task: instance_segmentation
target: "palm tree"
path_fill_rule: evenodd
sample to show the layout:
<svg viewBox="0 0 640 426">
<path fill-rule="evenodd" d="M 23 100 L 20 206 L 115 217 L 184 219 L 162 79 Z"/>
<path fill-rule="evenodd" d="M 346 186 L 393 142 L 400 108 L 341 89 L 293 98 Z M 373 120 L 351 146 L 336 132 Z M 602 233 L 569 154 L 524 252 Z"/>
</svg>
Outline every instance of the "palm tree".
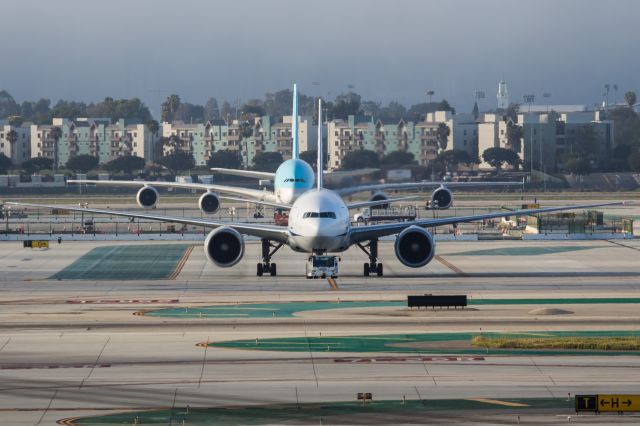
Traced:
<svg viewBox="0 0 640 426">
<path fill-rule="evenodd" d="M 448 142 L 448 138 L 450 134 L 450 130 L 448 126 L 444 123 L 439 123 L 436 132 L 436 138 L 440 147 L 441 151 L 445 151 L 447 147 Z"/>
<path fill-rule="evenodd" d="M 53 138 L 54 142 L 54 173 L 58 171 L 57 170 L 59 159 L 59 149 L 58 145 L 59 141 L 62 136 L 62 130 L 59 126 L 55 126 L 51 128 L 50 133 L 50 137 Z"/>
</svg>

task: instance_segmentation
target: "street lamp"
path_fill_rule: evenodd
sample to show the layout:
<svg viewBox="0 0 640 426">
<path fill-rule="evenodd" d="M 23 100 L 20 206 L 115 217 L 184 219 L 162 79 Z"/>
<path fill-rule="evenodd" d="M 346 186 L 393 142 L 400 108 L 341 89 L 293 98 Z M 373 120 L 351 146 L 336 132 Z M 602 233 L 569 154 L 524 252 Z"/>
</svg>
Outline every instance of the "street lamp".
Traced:
<svg viewBox="0 0 640 426">
<path fill-rule="evenodd" d="M 435 93 L 435 91 L 430 89 L 426 91 L 426 94 L 429 98 L 429 104 L 433 103 L 432 102 L 432 97 Z"/>
</svg>

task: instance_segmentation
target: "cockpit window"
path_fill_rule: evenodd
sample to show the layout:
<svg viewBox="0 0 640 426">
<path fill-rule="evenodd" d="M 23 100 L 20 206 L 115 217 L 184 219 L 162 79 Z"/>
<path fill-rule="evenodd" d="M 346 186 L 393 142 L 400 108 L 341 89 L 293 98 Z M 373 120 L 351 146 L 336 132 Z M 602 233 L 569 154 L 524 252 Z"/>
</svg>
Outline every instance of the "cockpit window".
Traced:
<svg viewBox="0 0 640 426">
<path fill-rule="evenodd" d="M 327 218 L 336 219 L 336 214 L 333 212 L 306 212 L 303 214 L 303 218 Z"/>
</svg>

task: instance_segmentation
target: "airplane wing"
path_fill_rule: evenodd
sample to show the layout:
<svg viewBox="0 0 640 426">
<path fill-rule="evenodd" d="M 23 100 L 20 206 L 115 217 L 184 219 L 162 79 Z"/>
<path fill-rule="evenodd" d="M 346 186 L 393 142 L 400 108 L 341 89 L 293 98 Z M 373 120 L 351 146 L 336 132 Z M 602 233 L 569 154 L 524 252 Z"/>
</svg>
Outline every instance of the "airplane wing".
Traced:
<svg viewBox="0 0 640 426">
<path fill-rule="evenodd" d="M 476 187 L 515 186 L 522 186 L 524 182 L 451 182 L 423 181 L 421 182 L 387 183 L 385 184 L 371 184 L 335 189 L 336 192 L 342 196 L 346 196 L 361 192 L 391 190 L 409 190 L 416 189 L 433 188 L 442 186 L 450 188 L 471 187 Z"/>
<path fill-rule="evenodd" d="M 438 219 L 426 219 L 404 222 L 387 223 L 383 224 L 352 227 L 350 231 L 351 242 L 356 243 L 372 239 L 399 233 L 403 230 L 411 226 L 428 227 L 433 227 L 461 223 L 472 222 L 481 220 L 511 216 L 518 216 L 531 215 L 541 213 L 548 213 L 567 210 L 585 209 L 608 206 L 620 205 L 624 205 L 624 202 L 612 202 L 606 203 L 583 205 L 554 207 L 546 208 L 516 210 L 505 212 L 497 212 L 484 214 L 442 218 Z"/>
<path fill-rule="evenodd" d="M 422 197 L 419 196 L 408 196 L 404 197 L 400 197 L 390 198 L 384 200 L 366 201 L 360 202 L 348 203 L 347 206 L 350 209 L 366 207 L 387 204 L 402 201 L 412 200 L 417 199 Z"/>
<path fill-rule="evenodd" d="M 274 198 L 271 193 L 261 190 L 223 185 L 195 183 L 166 182 L 160 181 L 138 181 L 86 180 L 67 180 L 68 183 L 103 185 L 116 186 L 123 186 L 136 187 L 149 186 L 167 188 L 172 188 L 193 189 L 207 191 L 212 191 L 248 197 L 259 200 L 263 200 L 272 201 Z"/>
<path fill-rule="evenodd" d="M 248 199 L 239 197 L 225 196 L 221 196 L 218 198 L 225 200 L 240 202 L 252 203 L 255 204 L 268 206 L 280 209 L 290 210 L 292 207 L 292 205 L 264 201 Z"/>
<path fill-rule="evenodd" d="M 262 238 L 266 238 L 284 243 L 288 241 L 289 234 L 288 227 L 263 224 L 228 222 L 203 218 L 191 218 L 140 213 L 105 209 L 98 209 L 69 206 L 37 204 L 14 202 L 7 202 L 4 204 L 27 207 L 53 209 L 57 209 L 80 212 L 110 215 L 151 220 L 156 221 L 178 223 L 190 225 L 201 226 L 208 228 L 215 228 L 226 226 L 234 229 L 243 234 Z"/>
<path fill-rule="evenodd" d="M 245 170 L 234 169 L 222 168 L 211 168 L 210 170 L 215 173 L 254 178 L 261 179 L 270 180 L 274 180 L 275 176 L 275 173 L 264 172 Z"/>
</svg>

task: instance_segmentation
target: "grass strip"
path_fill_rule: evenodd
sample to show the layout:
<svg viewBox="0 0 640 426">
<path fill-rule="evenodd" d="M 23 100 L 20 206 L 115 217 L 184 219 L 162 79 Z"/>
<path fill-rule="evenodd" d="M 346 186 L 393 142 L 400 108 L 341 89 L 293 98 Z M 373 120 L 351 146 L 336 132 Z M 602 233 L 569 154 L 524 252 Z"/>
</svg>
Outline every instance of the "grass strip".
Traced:
<svg viewBox="0 0 640 426">
<path fill-rule="evenodd" d="M 476 336 L 471 339 L 472 346 L 476 347 L 500 349 L 561 349 L 617 351 L 635 351 L 640 350 L 640 337 L 634 336 L 594 337 L 565 336 L 543 337 L 512 337 L 506 336 L 496 337 Z"/>
</svg>

